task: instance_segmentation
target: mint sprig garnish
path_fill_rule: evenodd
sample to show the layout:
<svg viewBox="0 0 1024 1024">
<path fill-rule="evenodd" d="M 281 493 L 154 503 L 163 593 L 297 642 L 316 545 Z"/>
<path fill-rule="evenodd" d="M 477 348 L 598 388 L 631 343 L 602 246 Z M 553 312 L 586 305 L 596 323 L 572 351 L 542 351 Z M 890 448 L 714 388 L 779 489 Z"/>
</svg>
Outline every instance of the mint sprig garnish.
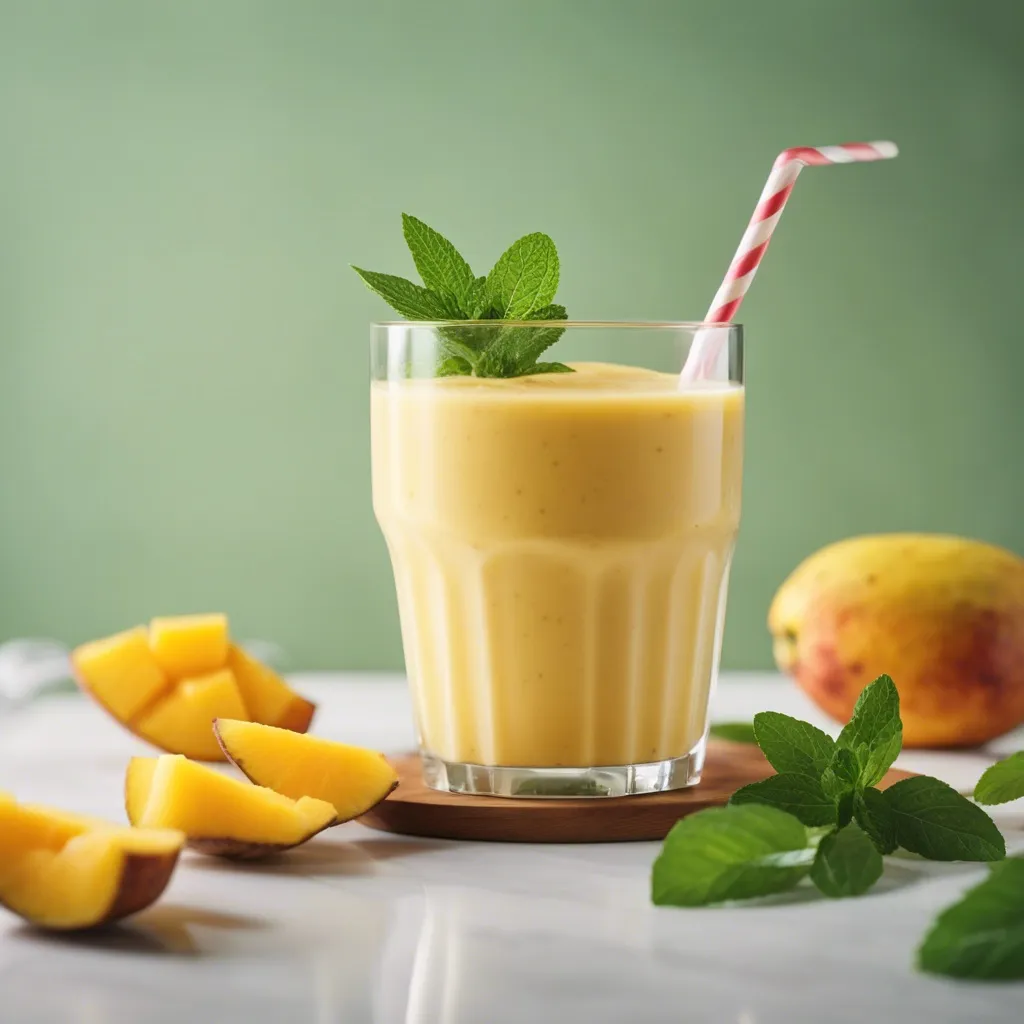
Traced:
<svg viewBox="0 0 1024 1024">
<path fill-rule="evenodd" d="M 882 874 L 883 857 L 900 847 L 933 860 L 995 861 L 1006 857 L 1003 837 L 986 812 L 940 780 L 917 775 L 882 790 L 876 789 L 901 750 L 902 736 L 898 691 L 890 677 L 881 676 L 862 691 L 851 719 L 836 741 L 809 723 L 771 711 L 754 716 L 753 736 L 777 774 L 737 790 L 727 807 L 701 811 L 680 821 L 667 837 L 651 878 L 654 902 L 693 906 L 773 894 L 795 886 L 807 876 L 828 897 L 856 896 L 868 891 Z"/>
<path fill-rule="evenodd" d="M 979 804 L 992 805 L 1001 804 L 1024 797 L 1024 751 L 1020 751 L 990 766 L 982 775 L 974 791 L 974 798 Z"/>
<path fill-rule="evenodd" d="M 926 936 L 918 951 L 918 967 L 927 972 L 961 978 L 996 980 L 1024 980 L 1024 859 L 1014 857 L 991 866 L 988 877 L 966 893 L 962 899 L 942 912 Z"/>
<path fill-rule="evenodd" d="M 544 233 L 530 233 L 510 245 L 487 276 L 476 277 L 467 261 L 448 239 L 416 217 L 403 213 L 403 233 L 424 286 L 396 276 L 352 267 L 368 286 L 406 319 L 432 321 L 475 321 L 465 327 L 439 325 L 440 355 L 435 371 L 437 376 L 515 377 L 535 374 L 572 372 L 571 368 L 556 362 L 540 362 L 539 357 L 561 337 L 565 328 L 557 325 L 526 327 L 505 321 L 549 322 L 568 319 L 565 307 L 553 302 L 559 281 L 560 265 L 554 242 Z"/>
</svg>

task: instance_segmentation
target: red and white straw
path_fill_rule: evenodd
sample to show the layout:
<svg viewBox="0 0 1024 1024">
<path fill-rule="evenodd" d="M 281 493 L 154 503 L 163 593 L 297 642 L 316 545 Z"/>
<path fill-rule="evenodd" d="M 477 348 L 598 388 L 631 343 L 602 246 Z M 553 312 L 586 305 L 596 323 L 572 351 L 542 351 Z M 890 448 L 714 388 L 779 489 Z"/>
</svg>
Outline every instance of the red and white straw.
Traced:
<svg viewBox="0 0 1024 1024">
<path fill-rule="evenodd" d="M 816 147 L 796 147 L 785 150 L 777 157 L 759 200 L 722 283 L 704 319 L 705 323 L 727 323 L 732 321 L 753 280 L 802 167 L 877 161 L 894 158 L 899 153 L 896 144 L 887 140 L 868 143 L 853 143 Z M 710 329 L 697 333 L 682 372 L 682 382 L 699 379 L 712 372 L 724 339 L 724 331 Z"/>
</svg>

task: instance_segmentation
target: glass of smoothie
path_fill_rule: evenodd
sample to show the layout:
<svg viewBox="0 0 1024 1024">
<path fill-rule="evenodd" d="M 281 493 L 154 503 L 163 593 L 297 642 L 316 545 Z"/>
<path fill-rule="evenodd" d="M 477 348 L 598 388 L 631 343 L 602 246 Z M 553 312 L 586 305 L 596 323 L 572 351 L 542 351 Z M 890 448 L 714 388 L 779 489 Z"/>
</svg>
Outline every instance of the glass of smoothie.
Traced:
<svg viewBox="0 0 1024 1024">
<path fill-rule="evenodd" d="M 479 332 L 520 330 L 525 344 L 545 323 L 400 322 L 373 325 L 371 405 L 373 501 L 392 558 L 404 647 L 426 782 L 451 792 L 530 797 L 626 796 L 682 788 L 700 781 L 711 696 L 718 668 L 730 565 L 740 517 L 744 410 L 742 329 L 737 324 L 559 322 L 565 330 L 553 353 L 573 370 L 507 378 L 436 375 L 452 339 L 471 347 L 486 343 Z M 718 355 L 702 380 L 682 385 L 679 374 L 697 334 Z"/>
</svg>

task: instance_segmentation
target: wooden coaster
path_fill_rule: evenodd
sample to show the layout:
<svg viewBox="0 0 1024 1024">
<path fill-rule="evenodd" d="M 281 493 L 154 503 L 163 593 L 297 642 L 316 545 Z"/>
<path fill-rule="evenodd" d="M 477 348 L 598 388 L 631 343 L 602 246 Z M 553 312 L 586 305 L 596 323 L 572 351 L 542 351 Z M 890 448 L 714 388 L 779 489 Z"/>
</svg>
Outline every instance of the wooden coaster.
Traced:
<svg viewBox="0 0 1024 1024">
<path fill-rule="evenodd" d="M 724 805 L 738 788 L 773 775 L 773 770 L 755 745 L 710 741 L 701 783 L 687 789 L 651 795 L 612 798 L 554 799 L 499 798 L 444 793 L 430 789 L 423 783 L 420 757 L 414 753 L 390 758 L 400 777 L 399 787 L 384 801 L 359 819 L 364 825 L 383 831 L 447 839 L 540 843 L 589 843 L 649 840 L 661 840 L 680 817 L 709 807 Z M 912 774 L 893 769 L 880 784 L 882 789 Z"/>
</svg>

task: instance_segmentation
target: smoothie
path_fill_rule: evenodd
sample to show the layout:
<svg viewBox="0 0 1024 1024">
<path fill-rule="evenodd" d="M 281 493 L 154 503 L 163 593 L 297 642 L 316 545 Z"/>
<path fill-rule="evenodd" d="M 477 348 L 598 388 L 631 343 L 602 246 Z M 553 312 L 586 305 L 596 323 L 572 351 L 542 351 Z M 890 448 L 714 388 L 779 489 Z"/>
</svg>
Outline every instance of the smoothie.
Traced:
<svg viewBox="0 0 1024 1024">
<path fill-rule="evenodd" d="M 388 543 L 396 580 L 405 653 L 422 749 L 446 761 L 487 765 L 559 767 L 638 764 L 683 756 L 698 747 L 705 730 L 710 691 L 717 669 L 728 572 L 740 515 L 744 394 L 742 386 L 710 382 L 679 391 L 677 375 L 618 365 L 577 362 L 574 373 L 499 379 L 468 377 L 375 381 L 371 393 L 374 509 Z"/>
</svg>

